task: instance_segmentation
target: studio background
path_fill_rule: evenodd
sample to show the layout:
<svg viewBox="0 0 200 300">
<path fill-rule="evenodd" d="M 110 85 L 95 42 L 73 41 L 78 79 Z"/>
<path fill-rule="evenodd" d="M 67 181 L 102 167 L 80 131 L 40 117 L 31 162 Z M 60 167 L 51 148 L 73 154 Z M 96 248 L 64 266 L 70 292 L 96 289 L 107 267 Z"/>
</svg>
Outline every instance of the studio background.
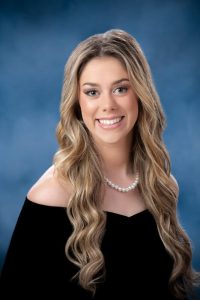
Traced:
<svg viewBox="0 0 200 300">
<path fill-rule="evenodd" d="M 167 127 L 164 135 L 164 139 L 170 153 L 173 173 L 179 183 L 180 191 L 178 209 L 181 222 L 191 238 L 194 253 L 193 262 L 196 269 L 200 270 L 200 198 L 200 159 L 199 120 L 200 104 L 199 100 L 200 90 L 200 23 L 199 14 L 200 8 L 199 1 L 180 0 L 170 1 L 149 0 L 117 1 L 111 0 L 91 1 L 71 0 L 11 1 L 0 1 L 0 134 L 0 235 L 0 268 L 1 268 L 14 226 L 28 190 L 31 186 L 51 164 L 53 155 L 57 149 L 55 130 L 59 117 L 59 105 L 63 78 L 64 66 L 69 54 L 80 41 L 93 34 L 113 28 L 121 28 L 135 36 L 142 48 L 150 64 L 153 76 L 167 119 Z"/>
</svg>

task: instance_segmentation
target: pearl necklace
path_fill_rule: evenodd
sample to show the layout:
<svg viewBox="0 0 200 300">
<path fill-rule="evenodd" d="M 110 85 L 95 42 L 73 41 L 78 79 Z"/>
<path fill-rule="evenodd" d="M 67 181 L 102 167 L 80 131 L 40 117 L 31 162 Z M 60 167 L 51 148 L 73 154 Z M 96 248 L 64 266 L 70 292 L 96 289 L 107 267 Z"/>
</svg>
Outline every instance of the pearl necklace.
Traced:
<svg viewBox="0 0 200 300">
<path fill-rule="evenodd" d="M 135 188 L 137 185 L 139 181 L 139 175 L 140 174 L 136 173 L 136 177 L 133 183 L 127 187 L 126 188 L 124 187 L 120 187 L 119 185 L 112 183 L 109 179 L 105 177 L 105 182 L 106 180 L 107 185 L 114 189 L 115 189 L 120 192 L 129 192 L 131 190 L 135 189 Z"/>
</svg>

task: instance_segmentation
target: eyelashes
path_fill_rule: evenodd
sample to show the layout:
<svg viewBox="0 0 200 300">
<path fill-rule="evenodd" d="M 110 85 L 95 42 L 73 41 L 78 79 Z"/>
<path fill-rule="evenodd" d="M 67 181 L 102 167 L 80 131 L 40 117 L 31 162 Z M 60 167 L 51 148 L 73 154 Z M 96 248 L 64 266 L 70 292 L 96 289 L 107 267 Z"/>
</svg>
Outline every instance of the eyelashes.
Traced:
<svg viewBox="0 0 200 300">
<path fill-rule="evenodd" d="M 84 95 L 85 94 L 92 97 L 96 96 L 98 93 L 98 91 L 94 89 L 92 89 L 90 90 L 84 91 Z"/>
<path fill-rule="evenodd" d="M 115 92 L 118 91 L 117 95 L 118 94 L 123 94 L 127 92 L 128 91 L 128 87 L 126 86 L 127 87 L 122 86 L 124 87 L 119 87 L 114 90 Z"/>
<path fill-rule="evenodd" d="M 122 86 L 118 87 L 114 89 L 113 90 L 112 92 L 117 95 L 125 94 L 128 91 L 129 87 L 127 86 Z M 97 89 L 87 89 L 89 90 L 85 90 L 84 93 L 85 94 L 90 97 L 96 97 L 101 94 L 100 93 Z"/>
</svg>

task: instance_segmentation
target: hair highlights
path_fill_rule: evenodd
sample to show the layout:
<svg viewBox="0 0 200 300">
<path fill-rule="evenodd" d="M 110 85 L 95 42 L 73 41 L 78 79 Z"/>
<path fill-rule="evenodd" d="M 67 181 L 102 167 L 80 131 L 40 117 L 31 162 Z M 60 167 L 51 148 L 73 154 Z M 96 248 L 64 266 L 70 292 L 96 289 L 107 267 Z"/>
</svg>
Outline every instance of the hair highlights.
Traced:
<svg viewBox="0 0 200 300">
<path fill-rule="evenodd" d="M 79 267 L 80 271 L 76 274 L 82 287 L 95 293 L 97 280 L 102 279 L 104 274 L 104 259 L 100 248 L 105 229 L 106 215 L 101 209 L 103 177 L 100 158 L 90 135 L 82 120 L 81 114 L 78 102 L 78 84 L 80 75 L 85 65 L 94 57 L 112 56 L 120 60 L 127 70 L 132 86 L 139 99 L 139 116 L 134 128 L 134 136 L 130 161 L 133 172 L 138 169 L 140 176 L 139 188 L 145 200 L 147 207 L 155 218 L 161 239 L 174 261 L 173 269 L 170 280 L 170 287 L 179 300 L 184 298 L 186 290 L 191 290 L 195 282 L 196 273 L 192 270 L 191 261 L 192 253 L 189 239 L 177 220 L 176 213 L 178 191 L 175 183 L 170 174 L 170 162 L 168 153 L 162 139 L 162 134 L 165 127 L 165 117 L 152 78 L 151 72 L 145 56 L 136 40 L 129 34 L 121 30 L 114 29 L 101 34 L 93 35 L 79 44 L 74 50 L 68 60 L 65 69 L 60 112 L 61 117 L 57 129 L 57 134 L 59 149 L 54 157 L 54 163 L 59 175 L 70 181 L 74 189 L 67 208 L 68 216 L 73 226 L 73 232 L 66 245 L 66 254 L 71 261 Z M 180 279 L 184 281 L 183 285 Z"/>
</svg>

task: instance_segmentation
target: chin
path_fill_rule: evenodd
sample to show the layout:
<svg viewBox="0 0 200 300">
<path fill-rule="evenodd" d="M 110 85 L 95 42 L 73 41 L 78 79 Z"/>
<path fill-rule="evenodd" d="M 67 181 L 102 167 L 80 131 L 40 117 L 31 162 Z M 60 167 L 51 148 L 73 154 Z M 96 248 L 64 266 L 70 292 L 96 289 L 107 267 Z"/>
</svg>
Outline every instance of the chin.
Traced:
<svg viewBox="0 0 200 300">
<path fill-rule="evenodd" d="M 117 138 L 118 137 L 115 138 L 111 136 L 109 137 L 110 136 L 106 137 L 105 136 L 101 138 L 98 137 L 97 139 L 94 139 L 102 144 L 112 145 L 121 143 L 124 139 L 121 137 L 120 139 L 119 137 Z"/>
</svg>

